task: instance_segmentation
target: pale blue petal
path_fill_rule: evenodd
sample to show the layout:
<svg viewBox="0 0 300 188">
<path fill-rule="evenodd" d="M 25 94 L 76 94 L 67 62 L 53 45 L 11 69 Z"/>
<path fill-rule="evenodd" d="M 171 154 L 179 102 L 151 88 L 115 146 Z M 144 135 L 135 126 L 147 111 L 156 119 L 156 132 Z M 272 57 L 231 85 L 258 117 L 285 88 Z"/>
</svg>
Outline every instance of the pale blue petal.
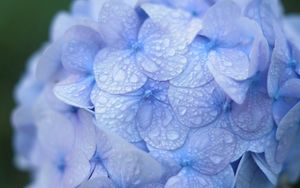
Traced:
<svg viewBox="0 0 300 188">
<path fill-rule="evenodd" d="M 127 95 L 113 95 L 105 92 L 98 89 L 94 89 L 92 93 L 92 101 L 95 107 L 95 113 L 97 124 L 97 126 L 110 131 L 117 133 L 117 134 L 130 142 L 136 142 L 141 140 L 138 132 L 136 126 L 136 114 L 138 110 L 140 97 L 132 95 L 133 96 Z"/>
<path fill-rule="evenodd" d="M 146 101 L 141 104 L 138 112 L 137 113 L 137 118 L 138 124 L 137 126 L 141 136 L 145 141 L 148 144 L 154 147 L 159 149 L 172 150 L 178 148 L 183 145 L 186 139 L 189 129 L 181 124 L 176 118 L 171 108 L 165 104 L 157 101 Z"/>
<path fill-rule="evenodd" d="M 90 162 L 89 161 L 83 152 L 80 151 L 82 150 L 75 150 L 71 155 L 66 157 L 66 162 L 67 162 L 65 171 L 64 171 L 62 180 L 63 187 L 76 187 L 84 181 L 88 179 L 90 174 L 91 168 Z"/>
<path fill-rule="evenodd" d="M 242 104 L 244 101 L 246 97 L 246 95 L 250 86 L 250 81 L 236 81 L 223 75 L 223 74 L 214 69 L 214 68 L 209 62 L 208 67 L 215 80 L 218 84 L 229 97 L 235 102 L 239 104 Z"/>
<path fill-rule="evenodd" d="M 271 184 L 263 173 L 256 164 L 252 157 L 250 153 L 245 153 L 239 164 L 236 174 L 236 177 L 234 187 L 239 188 L 250 188 L 254 187 L 261 188 L 271 188 L 275 186 Z"/>
<path fill-rule="evenodd" d="M 288 112 L 293 106 L 297 104 L 298 100 L 296 99 L 286 98 L 282 97 L 275 101 L 274 101 L 272 109 L 273 111 L 273 117 L 276 124 L 277 125 L 279 125 L 282 119 Z"/>
<path fill-rule="evenodd" d="M 179 120 L 188 127 L 201 127 L 209 124 L 213 122 L 219 116 L 222 111 L 222 105 L 225 101 L 225 97 L 222 92 L 215 83 L 216 82 L 212 82 L 208 84 L 198 88 L 183 88 L 172 86 L 170 86 L 168 93 L 170 103 Z"/>
<path fill-rule="evenodd" d="M 72 17 L 69 13 L 62 11 L 63 12 L 59 12 L 54 18 L 51 25 L 50 32 L 50 37 L 52 41 L 55 41 L 61 38 L 64 34 L 70 27 L 76 23 L 74 18 L 72 18 Z"/>
<path fill-rule="evenodd" d="M 48 157 L 55 157 L 61 153 L 62 152 L 68 153 L 72 150 L 75 142 L 75 131 L 74 126 L 72 121 L 71 121 L 63 114 L 48 110 L 48 111 L 43 113 L 39 118 L 35 120 L 38 128 L 37 131 L 38 138 L 41 145 L 47 151 L 45 151 L 48 155 Z"/>
<path fill-rule="evenodd" d="M 99 25 L 101 33 L 106 44 L 110 46 L 119 47 L 130 47 L 131 43 L 136 42 L 139 28 L 141 24 L 141 21 L 138 16 L 134 8 L 125 2 L 114 0 L 110 0 L 112 1 L 107 1 L 103 3 L 102 8 L 99 15 Z"/>
<path fill-rule="evenodd" d="M 147 82 L 147 78 L 141 71 L 136 63 L 134 56 L 130 50 L 122 51 L 117 51 L 110 49 L 104 49 L 99 52 L 96 58 L 94 68 L 94 72 L 96 81 L 99 88 L 112 94 L 122 94 L 131 92 L 140 88 Z"/>
<path fill-rule="evenodd" d="M 259 91 L 254 91 L 258 89 L 253 87 L 249 92 L 247 97 L 243 104 L 239 104 L 233 103 L 231 113 L 231 128 L 234 133 L 247 140 L 252 140 L 260 138 L 268 133 L 272 130 L 274 126 L 272 114 L 272 100 L 265 94 Z"/>
<path fill-rule="evenodd" d="M 286 132 L 286 131 L 294 127 L 298 127 L 300 124 L 300 102 L 299 102 L 294 106 L 292 107 L 282 119 L 279 124 L 278 127 L 276 134 L 276 137 L 279 141 L 282 137 Z"/>
<path fill-rule="evenodd" d="M 205 11 L 213 4 L 210 0 L 184 0 L 186 1 L 178 0 L 169 0 L 169 4 L 174 7 L 177 8 L 183 9 L 187 11 L 192 15 L 196 17 L 200 17 L 204 15 Z"/>
<path fill-rule="evenodd" d="M 192 161 L 191 167 L 195 169 L 203 174 L 210 175 L 216 174 L 224 169 L 229 164 L 233 157 L 236 144 L 235 140 L 234 135 L 224 129 L 218 128 L 201 128 L 189 137 L 186 150 Z"/>
<path fill-rule="evenodd" d="M 62 41 L 60 40 L 58 40 L 53 43 L 49 44 L 45 49 L 41 55 L 39 59 L 39 63 L 37 65 L 36 71 L 36 75 L 38 79 L 44 82 L 50 81 L 54 79 L 61 68 L 61 49 Z"/>
<path fill-rule="evenodd" d="M 154 182 L 158 182 L 162 176 L 162 168 L 160 164 L 147 153 L 141 150 L 137 149 L 134 145 L 130 144 L 118 136 L 111 133 L 106 133 L 100 132 L 98 136 L 98 143 L 97 147 L 99 156 L 103 159 L 103 164 L 109 173 L 110 177 L 118 187 L 133 187 L 131 188 L 139 187 Z"/>
<path fill-rule="evenodd" d="M 95 30 L 90 27 L 77 25 L 72 27 L 66 31 L 63 38 L 62 61 L 63 64 L 66 69 L 72 72 L 77 72 L 77 71 L 81 72 L 90 73 L 92 72 L 94 58 L 100 49 L 102 45 L 102 40 L 99 33 Z"/>
<path fill-rule="evenodd" d="M 167 182 L 165 186 L 165 188 L 186 188 L 184 187 L 191 188 L 197 188 L 201 187 L 210 188 L 214 188 L 213 183 L 210 177 L 208 176 L 203 175 L 196 171 L 190 168 L 183 168 L 177 175 L 170 178 Z"/>
<path fill-rule="evenodd" d="M 268 86 L 268 92 L 271 97 L 277 97 L 277 95 L 280 85 L 286 80 L 282 80 L 282 74 L 286 73 L 287 64 L 290 60 L 290 54 L 288 46 L 284 35 L 282 31 L 278 29 L 276 31 L 276 35 L 275 46 L 272 54 L 271 63 L 268 72 L 268 83 L 267 88 Z"/>
<path fill-rule="evenodd" d="M 211 51 L 210 52 L 208 56 L 208 62 L 209 66 L 210 66 L 220 74 L 222 74 L 225 76 L 235 80 L 245 80 L 251 76 L 250 69 L 250 62 L 247 54 L 246 54 L 241 50 L 237 48 L 218 48 L 218 49 Z"/>
<path fill-rule="evenodd" d="M 215 175 L 213 175 L 209 178 L 211 178 L 214 185 L 214 187 L 231 188 L 233 188 L 232 187 L 234 183 L 234 172 L 232 167 L 230 166 L 232 165 L 228 165 L 225 169 Z"/>
<path fill-rule="evenodd" d="M 75 148 L 77 148 L 77 150 L 81 150 L 85 155 L 87 159 L 91 159 L 94 154 L 96 150 L 96 129 L 94 124 L 93 117 L 90 113 L 83 110 L 79 110 L 74 118 L 75 132 L 76 139 L 75 142 Z"/>
<path fill-rule="evenodd" d="M 236 24 L 237 20 L 241 17 L 241 11 L 238 5 L 232 1 L 219 1 L 211 7 L 205 14 L 203 18 L 203 28 L 200 32 L 200 34 L 207 37 L 218 44 L 236 44 L 240 38 L 240 34 L 236 33 L 238 29 Z"/>
<path fill-rule="evenodd" d="M 89 180 L 82 183 L 78 188 L 115 188 L 115 187 L 112 181 L 107 177 L 103 176 L 104 177 L 99 177 L 92 179 Z"/>
<path fill-rule="evenodd" d="M 190 88 L 198 87 L 202 86 L 213 80 L 213 77 L 209 71 L 206 63 L 207 63 L 208 59 L 207 58 L 207 50 L 205 45 L 203 39 L 199 38 L 196 38 L 194 42 L 190 45 L 189 50 L 186 56 L 188 61 L 187 67 L 185 69 L 180 75 L 171 80 L 170 81 L 171 84 L 175 86 L 184 87 L 192 87 Z"/>
<path fill-rule="evenodd" d="M 75 74 L 70 74 L 66 79 L 61 81 L 56 84 L 53 90 L 55 96 L 64 102 L 70 105 L 83 108 L 92 108 L 93 106 L 90 99 L 90 95 L 94 85 L 94 79 L 92 76 Z"/>
<path fill-rule="evenodd" d="M 184 69 L 187 63 L 187 58 L 183 55 L 187 50 L 188 45 L 193 41 L 202 26 L 200 21 L 198 19 L 194 19 L 186 12 L 178 10 L 174 10 L 163 6 L 147 4 L 141 5 L 150 18 L 143 25 L 139 33 L 139 40 L 143 45 L 143 51 L 137 54 L 137 60 L 148 76 L 153 79 L 162 81 L 172 79 L 181 73 Z"/>
<path fill-rule="evenodd" d="M 90 11 L 90 7 L 89 7 L 90 5 L 88 1 L 82 0 L 75 0 L 72 5 L 71 10 L 72 14 L 75 16 L 83 17 L 87 17 L 90 16 L 89 11 Z"/>
</svg>

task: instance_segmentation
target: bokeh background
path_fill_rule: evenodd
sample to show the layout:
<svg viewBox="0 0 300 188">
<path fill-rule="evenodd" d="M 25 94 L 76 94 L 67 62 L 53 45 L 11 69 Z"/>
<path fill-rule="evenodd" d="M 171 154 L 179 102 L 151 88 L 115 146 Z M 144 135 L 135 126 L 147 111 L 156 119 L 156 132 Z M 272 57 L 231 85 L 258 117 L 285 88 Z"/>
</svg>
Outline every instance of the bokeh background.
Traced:
<svg viewBox="0 0 300 188">
<path fill-rule="evenodd" d="M 68 10 L 71 0 L 0 0 L 0 188 L 20 188 L 25 186 L 29 181 L 29 177 L 26 173 L 18 171 L 14 166 L 13 162 L 12 139 L 12 131 L 10 123 L 10 114 L 14 106 L 13 95 L 12 93 L 16 83 L 19 79 L 25 69 L 25 63 L 32 53 L 40 47 L 48 38 L 48 31 L 52 18 L 57 11 L 62 10 Z M 300 13 L 300 0 L 283 0 L 287 13 Z M 300 188 L 300 184 L 292 186 Z"/>
</svg>

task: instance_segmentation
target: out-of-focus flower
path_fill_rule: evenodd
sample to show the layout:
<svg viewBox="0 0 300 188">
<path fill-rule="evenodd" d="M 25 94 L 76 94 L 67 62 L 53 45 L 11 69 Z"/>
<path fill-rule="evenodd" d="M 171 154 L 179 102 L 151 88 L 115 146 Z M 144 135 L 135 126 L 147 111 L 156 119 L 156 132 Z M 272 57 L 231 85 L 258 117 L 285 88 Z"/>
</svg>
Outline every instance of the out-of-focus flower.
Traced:
<svg viewBox="0 0 300 188">
<path fill-rule="evenodd" d="M 300 137 L 300 85 L 299 20 L 297 16 L 285 18 L 279 1 L 270 2 L 265 0 L 122 0 L 78 0 L 73 2 L 71 12 L 60 12 L 55 18 L 51 28 L 50 40 L 41 51 L 32 59 L 26 74 L 16 89 L 16 99 L 18 106 L 12 116 L 15 132 L 16 164 L 32 173 L 33 182 L 28 186 L 34 188 L 72 187 L 89 188 L 114 188 L 121 187 L 140 188 L 229 187 L 274 187 L 281 180 L 296 181 L 300 173 L 298 142 Z"/>
</svg>

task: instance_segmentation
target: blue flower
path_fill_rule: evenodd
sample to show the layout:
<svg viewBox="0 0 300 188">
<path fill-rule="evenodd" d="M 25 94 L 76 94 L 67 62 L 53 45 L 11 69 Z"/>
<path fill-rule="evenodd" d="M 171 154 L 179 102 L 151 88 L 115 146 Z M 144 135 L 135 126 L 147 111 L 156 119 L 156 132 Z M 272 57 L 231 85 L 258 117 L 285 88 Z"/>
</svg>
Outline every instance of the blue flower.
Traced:
<svg viewBox="0 0 300 188">
<path fill-rule="evenodd" d="M 291 182 L 295 182 L 300 174 L 299 166 L 300 84 L 299 17 L 284 17 L 279 1 L 270 2 L 266 0 L 126 0 L 76 0 L 72 5 L 70 12 L 60 12 L 55 18 L 52 24 L 49 42 L 31 59 L 26 74 L 16 89 L 15 96 L 18 105 L 12 116 L 15 133 L 14 147 L 18 166 L 29 171 L 34 177 L 30 187 L 84 188 L 91 187 L 115 188 L 120 187 L 144 188 L 251 187 L 274 187 L 284 175 Z"/>
</svg>

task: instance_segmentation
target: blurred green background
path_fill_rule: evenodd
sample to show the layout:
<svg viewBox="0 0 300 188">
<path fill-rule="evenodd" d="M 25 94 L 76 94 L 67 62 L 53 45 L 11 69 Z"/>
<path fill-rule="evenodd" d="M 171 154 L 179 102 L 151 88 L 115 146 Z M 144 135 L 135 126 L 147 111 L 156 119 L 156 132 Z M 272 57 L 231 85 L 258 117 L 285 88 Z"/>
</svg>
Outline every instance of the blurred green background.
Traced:
<svg viewBox="0 0 300 188">
<path fill-rule="evenodd" d="M 0 74 L 0 153 L 0 188 L 18 188 L 23 187 L 29 182 L 28 175 L 15 169 L 12 159 L 13 159 L 12 142 L 12 130 L 10 124 L 10 114 L 14 106 L 14 103 L 12 97 L 12 91 L 16 83 L 25 69 L 25 63 L 30 55 L 42 45 L 48 38 L 48 29 L 54 14 L 59 10 L 68 9 L 71 0 L 0 0 L 0 63 L 1 67 Z M 284 2 L 287 12 L 300 12 L 300 0 L 285 0 Z M 300 188 L 300 184 L 296 187 Z"/>
</svg>

